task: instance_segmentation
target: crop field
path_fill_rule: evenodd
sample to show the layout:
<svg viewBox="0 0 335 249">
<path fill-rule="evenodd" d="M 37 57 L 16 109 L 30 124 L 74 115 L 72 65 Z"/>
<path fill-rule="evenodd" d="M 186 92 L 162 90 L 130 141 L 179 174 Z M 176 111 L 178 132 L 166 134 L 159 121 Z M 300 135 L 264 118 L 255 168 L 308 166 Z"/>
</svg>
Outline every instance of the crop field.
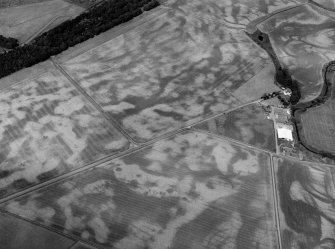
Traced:
<svg viewBox="0 0 335 249">
<path fill-rule="evenodd" d="M 45 229 L 35 225 L 34 226 L 28 222 L 11 216 L 7 214 L 0 213 L 0 243 L 2 248 L 11 249 L 46 249 L 44 248 L 53 249 L 68 249 L 74 242 L 74 241 L 58 234 Z"/>
<path fill-rule="evenodd" d="M 150 248 L 154 249 L 173 248 L 238 248 L 262 249 L 277 248 L 273 208 L 272 192 L 269 168 L 270 159 L 267 154 L 253 151 L 212 137 L 201 133 L 185 132 L 168 139 L 160 141 L 142 150 L 124 157 L 113 160 L 93 170 L 33 193 L 15 199 L 3 204 L 2 208 L 19 216 L 73 235 L 88 241 L 115 248 L 130 249 Z"/>
<path fill-rule="evenodd" d="M 1 90 L 0 97 L 0 197 L 6 195 L 43 181 L 95 161 L 105 156 L 116 153 L 127 148 L 128 141 L 106 121 L 103 115 L 99 112 L 69 83 L 67 79 L 50 66 L 44 73 L 27 80 Z"/>
<path fill-rule="evenodd" d="M 240 141 L 244 143 L 265 149 L 276 152 L 275 135 L 274 126 L 272 120 L 267 119 L 264 111 L 260 105 L 256 104 L 252 104 L 242 108 L 238 109 L 205 122 L 195 126 L 194 128 L 207 131 L 211 133 L 230 138 Z"/>
<path fill-rule="evenodd" d="M 335 155 L 335 104 L 333 99 L 330 103 L 320 106 L 322 107 L 313 108 L 305 113 L 301 115 L 302 119 L 303 127 L 302 131 L 307 144 L 319 151 L 327 152 Z"/>
<path fill-rule="evenodd" d="M 4 9 L 0 9 L 0 34 L 7 37 L 12 37 L 18 39 L 20 43 L 24 42 L 30 39 L 34 34 L 39 32 L 42 28 L 45 31 L 65 20 L 63 19 L 69 19 L 74 17 L 80 14 L 84 9 L 80 7 L 61 0 L 54 0 L 50 1 L 45 1 L 14 7 Z"/>
<path fill-rule="evenodd" d="M 330 70 L 326 77 L 327 81 L 331 83 L 331 88 L 332 90 L 331 95 L 327 101 L 319 106 L 311 108 L 304 112 L 299 114 L 301 119 L 302 127 L 302 131 L 304 142 L 318 151 L 325 152 L 335 155 L 335 86 L 334 88 L 335 80 L 335 67 L 333 66 L 331 72 Z"/>
<path fill-rule="evenodd" d="M 323 82 L 321 71 L 323 66 L 330 61 L 335 59 L 335 33 L 334 29 L 335 23 L 335 14 L 313 5 L 309 4 L 300 6 L 290 10 L 285 11 L 275 15 L 258 25 L 262 31 L 269 34 L 270 39 L 278 58 L 282 64 L 289 69 L 293 77 L 297 79 L 301 84 L 301 89 L 302 101 L 309 101 L 315 98 L 320 92 L 322 88 Z"/>
<path fill-rule="evenodd" d="M 58 59 L 62 66 L 95 101 L 100 104 L 106 113 L 119 122 L 122 127 L 138 142 L 145 142 L 178 128 L 187 122 L 191 123 L 209 115 L 221 112 L 237 105 L 239 101 L 230 93 L 237 89 L 261 70 L 268 63 L 268 57 L 265 52 L 251 41 L 240 28 L 226 26 L 219 22 L 188 15 L 177 8 L 171 10 L 166 13 L 104 43 L 97 47 L 71 58 L 65 55 L 65 60 L 61 55 Z"/>
<path fill-rule="evenodd" d="M 334 238 L 335 230 L 335 209 L 333 205 L 334 200 L 335 168 L 331 167 L 312 165 L 314 166 L 282 159 L 275 160 L 276 168 L 276 175 L 278 183 L 278 194 L 280 201 L 280 222 L 282 242 L 283 248 L 305 249 L 326 248 L 335 248 L 335 242 Z"/>
</svg>

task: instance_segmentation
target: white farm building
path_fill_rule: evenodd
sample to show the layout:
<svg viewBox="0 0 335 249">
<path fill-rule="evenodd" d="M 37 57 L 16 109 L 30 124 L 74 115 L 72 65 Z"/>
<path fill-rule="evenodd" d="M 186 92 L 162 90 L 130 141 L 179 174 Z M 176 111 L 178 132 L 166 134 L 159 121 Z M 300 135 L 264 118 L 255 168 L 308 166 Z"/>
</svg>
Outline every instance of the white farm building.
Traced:
<svg viewBox="0 0 335 249">
<path fill-rule="evenodd" d="M 287 140 L 288 141 L 293 141 L 293 129 L 292 125 L 279 123 L 276 123 L 276 129 L 278 138 Z"/>
</svg>

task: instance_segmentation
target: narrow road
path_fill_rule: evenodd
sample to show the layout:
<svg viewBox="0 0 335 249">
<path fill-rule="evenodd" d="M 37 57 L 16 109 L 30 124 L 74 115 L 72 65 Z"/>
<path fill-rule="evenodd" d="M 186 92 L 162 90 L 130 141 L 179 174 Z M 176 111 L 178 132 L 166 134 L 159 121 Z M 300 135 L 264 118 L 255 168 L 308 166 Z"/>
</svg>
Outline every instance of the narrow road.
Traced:
<svg viewBox="0 0 335 249">
<path fill-rule="evenodd" d="M 275 218 L 277 231 L 279 248 L 282 249 L 282 241 L 280 223 L 279 206 L 279 202 L 277 193 L 279 193 L 277 189 L 277 184 L 276 173 L 274 165 L 274 160 L 273 155 L 270 155 L 271 174 L 272 181 L 271 182 L 273 193 L 274 211 Z"/>
</svg>

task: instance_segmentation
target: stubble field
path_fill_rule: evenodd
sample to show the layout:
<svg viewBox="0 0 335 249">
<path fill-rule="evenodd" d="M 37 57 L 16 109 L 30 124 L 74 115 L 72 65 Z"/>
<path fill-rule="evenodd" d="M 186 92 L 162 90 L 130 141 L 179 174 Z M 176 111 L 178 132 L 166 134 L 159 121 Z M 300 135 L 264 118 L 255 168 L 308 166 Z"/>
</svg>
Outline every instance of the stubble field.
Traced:
<svg viewBox="0 0 335 249">
<path fill-rule="evenodd" d="M 150 248 L 154 249 L 173 248 L 236 248 L 256 248 L 260 249 L 277 248 L 269 160 L 268 154 L 253 151 L 201 133 L 185 132 L 165 140 L 160 141 L 140 151 L 112 161 L 93 170 L 47 188 L 7 202 L 1 207 L 8 211 L 28 219 L 101 245 L 116 248 L 128 249 Z"/>
<path fill-rule="evenodd" d="M 80 93 L 77 89 L 68 82 L 66 78 L 59 73 L 51 65 L 46 67 L 46 71 L 29 79 L 3 89 L 0 94 L 0 173 L 0 189 L 1 197 L 49 179 L 56 176 L 95 161 L 103 157 L 127 148 L 127 140 L 116 130 L 107 121 Z"/>
<path fill-rule="evenodd" d="M 123 34 L 88 51 L 71 58 L 62 55 L 57 59 L 62 66 L 78 83 L 104 110 L 111 117 L 118 122 L 131 137 L 138 143 L 146 142 L 152 139 L 213 114 L 232 108 L 245 99 L 238 100 L 232 93 L 264 68 L 268 62 L 268 57 L 265 52 L 252 42 L 246 35 L 243 30 L 247 15 L 254 17 L 255 13 L 244 13 L 244 19 L 240 20 L 239 13 L 231 17 L 238 25 L 227 25 L 217 20 L 218 13 L 213 14 L 213 18 L 207 19 L 208 11 L 222 11 L 223 3 L 217 5 L 213 3 L 206 5 L 196 1 L 191 3 L 180 2 L 167 4 L 170 10 L 166 13 L 141 25 L 135 29 Z M 198 5 L 199 12 L 195 15 L 187 13 L 189 5 L 193 8 Z"/>
<path fill-rule="evenodd" d="M 0 93 L 4 123 L 0 123 L 2 128 L 0 178 L 3 190 L 2 197 L 71 171 L 110 155 L 115 155 L 128 148 L 128 142 L 112 124 L 116 122 L 138 143 L 132 147 L 135 151 L 70 176 L 57 182 L 2 201 L 0 209 L 69 237 L 104 248 L 136 249 L 143 248 L 163 249 L 170 248 L 196 249 L 220 248 L 279 249 L 271 172 L 272 163 L 270 154 L 250 146 L 273 149 L 273 130 L 259 108 L 247 108 L 232 112 L 227 120 L 222 116 L 205 123 L 207 131 L 215 123 L 218 128 L 213 135 L 191 130 L 180 132 L 178 128 L 187 126 L 255 99 L 272 88 L 274 72 L 267 54 L 249 39 L 244 32 L 248 23 L 275 10 L 300 3 L 292 0 L 250 1 L 201 1 L 168 1 L 162 6 L 127 23 L 66 51 L 52 60 L 66 71 L 50 69 L 14 86 L 5 87 Z M 259 91 L 254 90 L 245 98 L 247 91 L 256 82 Z M 239 145 L 224 137 L 230 137 L 248 145 Z M 91 248 L 79 242 L 74 248 Z M 74 79 L 77 85 L 67 79 L 68 75 Z M 152 144 L 141 144 L 154 140 L 159 140 Z M 258 82 L 264 75 L 265 81 Z"/>
</svg>

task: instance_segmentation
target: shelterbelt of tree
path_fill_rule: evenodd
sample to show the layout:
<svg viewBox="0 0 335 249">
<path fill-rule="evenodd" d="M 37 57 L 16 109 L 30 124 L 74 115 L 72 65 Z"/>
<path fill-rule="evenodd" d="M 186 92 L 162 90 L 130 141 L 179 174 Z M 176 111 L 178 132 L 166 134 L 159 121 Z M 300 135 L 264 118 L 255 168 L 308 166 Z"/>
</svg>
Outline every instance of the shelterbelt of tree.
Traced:
<svg viewBox="0 0 335 249">
<path fill-rule="evenodd" d="M 0 36 L 0 46 L 4 48 L 11 49 L 12 49 L 18 46 L 19 44 L 17 39 L 9 37 L 5 37 L 1 35 Z"/>
<path fill-rule="evenodd" d="M 51 56 L 58 54 L 66 49 L 84 41 L 112 28 L 113 27 L 126 22 L 130 20 L 144 12 L 159 6 L 159 2 L 156 0 L 116 0 L 112 1 L 105 1 L 71 20 L 66 21 L 53 29 L 36 38 L 29 44 L 23 45 L 2 54 L 0 54 L 0 78 L 4 77 L 24 68 L 29 67 L 33 65 L 46 60 Z"/>
<path fill-rule="evenodd" d="M 297 135 L 298 143 L 307 150 L 325 157 L 335 159 L 335 154 L 327 152 L 321 149 L 311 146 L 305 138 L 303 132 L 302 114 L 309 109 L 325 104 L 330 97 L 333 97 L 332 91 L 334 92 L 333 86 L 334 82 L 332 82 L 334 79 L 335 65 L 335 61 L 331 61 L 323 66 L 322 72 L 324 83 L 322 89 L 320 93 L 317 97 L 312 100 L 307 102 L 299 103 L 301 97 L 301 93 L 299 87 L 299 82 L 293 79 L 292 78 L 289 72 L 286 68 L 282 68 L 280 63 L 269 39 L 268 35 L 264 33 L 257 29 L 252 35 L 248 34 L 252 39 L 255 42 L 265 50 L 269 55 L 274 64 L 276 69 L 275 81 L 280 87 L 291 88 L 292 94 L 289 103 L 285 104 L 291 105 L 293 118 L 292 121 L 294 123 Z M 319 129 L 323 129 L 320 126 Z"/>
</svg>

